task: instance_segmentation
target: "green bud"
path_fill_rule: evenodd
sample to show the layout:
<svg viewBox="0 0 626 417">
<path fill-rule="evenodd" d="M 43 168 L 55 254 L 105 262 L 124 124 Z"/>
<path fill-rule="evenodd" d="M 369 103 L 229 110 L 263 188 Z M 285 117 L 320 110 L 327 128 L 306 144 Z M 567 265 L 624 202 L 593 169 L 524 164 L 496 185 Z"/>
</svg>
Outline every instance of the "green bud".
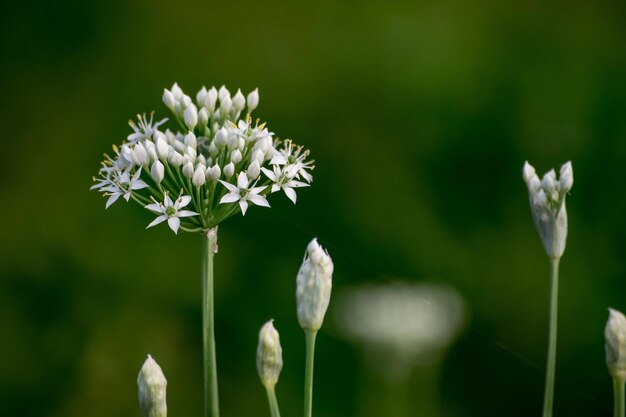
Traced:
<svg viewBox="0 0 626 417">
<path fill-rule="evenodd" d="M 273 326 L 273 321 L 269 320 L 261 329 L 259 335 L 259 339 L 257 353 L 257 370 L 261 381 L 264 386 L 269 389 L 274 387 L 278 381 L 283 364 L 282 355 L 282 347 L 281 349 L 279 334 Z"/>
<path fill-rule="evenodd" d="M 142 413 L 144 417 L 167 417 L 166 394 L 166 388 L 167 382 L 159 365 L 158 365 L 149 354 L 140 371 L 137 379 L 139 398 L 139 402 Z"/>
<path fill-rule="evenodd" d="M 626 317 L 619 311 L 609 308 L 609 317 L 605 329 L 605 346 L 607 367 L 612 377 L 621 380 L 626 379 Z"/>
</svg>

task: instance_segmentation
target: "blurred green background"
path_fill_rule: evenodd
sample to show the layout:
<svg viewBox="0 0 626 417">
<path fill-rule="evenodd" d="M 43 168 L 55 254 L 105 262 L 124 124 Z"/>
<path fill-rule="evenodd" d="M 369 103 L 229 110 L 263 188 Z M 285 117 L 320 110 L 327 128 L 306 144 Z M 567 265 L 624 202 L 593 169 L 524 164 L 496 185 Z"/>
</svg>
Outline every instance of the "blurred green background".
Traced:
<svg viewBox="0 0 626 417">
<path fill-rule="evenodd" d="M 201 85 L 260 90 L 259 114 L 280 137 L 290 137 L 311 149 L 317 165 L 313 187 L 300 191 L 297 207 L 275 195 L 270 210 L 253 208 L 245 218 L 233 218 L 220 227 L 220 252 L 216 260 L 216 318 L 222 413 L 226 416 L 268 416 L 264 393 L 255 373 L 257 329 L 273 317 L 282 337 L 285 365 L 277 390 L 284 416 L 301 415 L 304 339 L 295 316 L 295 278 L 306 243 L 316 235 L 334 257 L 334 294 L 364 282 L 395 282 L 396 278 L 452 284 L 463 294 L 472 314 L 464 334 L 449 351 L 436 378 L 440 398 L 432 408 L 420 393 L 433 389 L 416 370 L 410 384 L 411 415 L 472 416 L 536 416 L 541 411 L 548 310 L 548 263 L 533 225 L 520 170 L 528 158 L 541 172 L 572 159 L 576 181 L 568 202 L 570 237 L 562 265 L 555 415 L 611 416 L 611 383 L 604 364 L 603 331 L 608 305 L 626 311 L 626 2 L 564 2 L 439 1 L 319 2 L 88 1 L 61 0 L 5 3 L 0 14 L 0 107 L 5 131 L 0 159 L 0 231 L 0 413 L 4 416 L 138 416 L 135 379 L 146 353 L 153 354 L 168 376 L 168 403 L 171 417 L 202 415 L 200 241 L 193 235 L 174 236 L 167 227 L 144 230 L 152 215 L 132 204 L 117 203 L 106 211 L 100 194 L 88 190 L 103 153 L 128 135 L 127 120 L 139 112 L 155 110 L 166 118 L 161 92 L 176 80 L 192 97 Z M 384 403 L 387 395 L 364 365 L 359 349 L 345 342 L 332 320 L 332 301 L 327 322 L 318 339 L 314 410 L 316 416 L 360 416 L 364 401 Z"/>
</svg>

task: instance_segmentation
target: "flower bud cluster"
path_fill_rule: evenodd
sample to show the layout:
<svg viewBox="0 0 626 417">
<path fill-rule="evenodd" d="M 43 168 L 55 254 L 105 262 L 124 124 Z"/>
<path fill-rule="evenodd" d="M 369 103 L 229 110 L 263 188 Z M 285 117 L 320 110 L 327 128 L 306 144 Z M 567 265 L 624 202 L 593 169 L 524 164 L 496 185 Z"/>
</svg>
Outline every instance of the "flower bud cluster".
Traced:
<svg viewBox="0 0 626 417">
<path fill-rule="evenodd" d="M 549 257 L 554 259 L 562 257 L 565 247 L 568 228 L 565 201 L 566 196 L 573 186 L 573 172 L 571 162 L 567 162 L 561 167 L 559 179 L 554 170 L 550 170 L 540 179 L 537 175 L 535 169 L 526 161 L 523 170 L 523 177 L 528 189 L 531 208 L 534 221 L 543 243 L 545 250 Z"/>
<path fill-rule="evenodd" d="M 287 140 L 281 143 L 260 119 L 253 120 L 251 113 L 259 105 L 259 96 L 257 88 L 246 96 L 239 89 L 233 96 L 225 86 L 199 89 L 194 101 L 176 84 L 163 91 L 163 103 L 172 112 L 174 121 L 181 130 L 159 129 L 168 119 L 154 121 L 154 115 L 137 115 L 137 121 L 128 122 L 133 131 L 119 148 L 114 146 L 114 156 L 106 156 L 93 187 L 108 197 L 107 208 L 122 195 L 128 202 L 131 198 L 157 214 L 165 216 L 172 230 L 206 230 L 238 212 L 245 214 L 249 204 L 269 207 L 266 195 L 282 190 L 295 204 L 296 200 L 295 188 L 308 186 L 312 181 L 313 161 L 308 159 L 309 152 Z M 188 197 L 194 212 L 182 221 L 168 221 L 179 217 L 175 209 L 164 212 L 168 198 Z"/>
</svg>

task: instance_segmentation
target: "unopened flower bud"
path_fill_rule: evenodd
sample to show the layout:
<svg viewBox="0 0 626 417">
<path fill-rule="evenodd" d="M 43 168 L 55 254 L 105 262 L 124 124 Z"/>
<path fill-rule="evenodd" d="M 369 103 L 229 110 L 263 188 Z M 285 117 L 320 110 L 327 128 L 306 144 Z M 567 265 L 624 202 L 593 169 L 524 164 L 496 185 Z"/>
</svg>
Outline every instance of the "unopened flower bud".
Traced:
<svg viewBox="0 0 626 417">
<path fill-rule="evenodd" d="M 151 176 L 156 183 L 160 184 L 164 177 L 164 167 L 163 162 L 162 164 L 160 160 L 156 160 L 152 165 L 151 170 Z"/>
<path fill-rule="evenodd" d="M 274 388 L 279 378 L 283 366 L 282 353 L 280 342 L 279 334 L 273 325 L 272 319 L 261 328 L 259 335 L 259 339 L 257 351 L 257 370 L 261 381 L 264 386 L 269 389 Z"/>
<path fill-rule="evenodd" d="M 198 125 L 202 127 L 203 128 L 207 126 L 209 119 L 209 114 L 207 109 L 203 107 L 199 112 L 198 115 Z"/>
<path fill-rule="evenodd" d="M 255 109 L 257 108 L 259 103 L 259 99 L 258 88 L 249 93 L 249 94 L 247 98 L 248 110 L 249 114 L 250 113 Z"/>
<path fill-rule="evenodd" d="M 144 417 L 167 417 L 166 392 L 167 381 L 159 365 L 149 355 L 144 363 L 140 371 L 137 379 L 139 404 Z"/>
<path fill-rule="evenodd" d="M 240 111 L 244 109 L 245 107 L 245 98 L 242 93 L 240 89 L 238 89 L 235 95 L 232 100 L 233 105 L 236 111 Z"/>
<path fill-rule="evenodd" d="M 230 95 L 231 97 L 229 90 L 224 86 L 226 85 L 222 85 L 219 90 L 218 93 L 219 100 L 222 101 L 226 98 L 230 98 Z"/>
<path fill-rule="evenodd" d="M 570 191 L 573 185 L 573 170 L 571 162 L 568 162 L 562 166 L 560 170 L 560 179 L 559 181 L 561 189 L 566 192 Z"/>
<path fill-rule="evenodd" d="M 214 140 L 217 146 L 223 146 L 226 144 L 228 137 L 228 132 L 226 128 L 222 127 L 216 133 Z"/>
<path fill-rule="evenodd" d="M 169 154 L 169 147 L 165 140 L 161 137 L 156 137 L 155 142 L 156 151 L 158 158 L 162 161 L 166 161 Z"/>
<path fill-rule="evenodd" d="M 148 166 L 150 162 L 148 154 L 144 146 L 140 143 L 136 143 L 134 147 L 132 148 L 131 152 L 131 156 L 134 163 L 140 166 Z"/>
<path fill-rule="evenodd" d="M 225 99 L 220 99 L 220 108 L 221 114 L 226 115 L 228 115 L 232 107 L 232 100 L 229 95 L 223 98 Z"/>
<path fill-rule="evenodd" d="M 203 86 L 198 92 L 196 96 L 196 101 L 198 105 L 199 106 L 203 106 L 208 92 L 205 86 Z"/>
<path fill-rule="evenodd" d="M 205 167 L 201 165 L 198 165 L 195 170 L 193 174 L 192 180 L 192 184 L 197 187 L 200 187 L 205 184 L 206 180 L 205 173 Z"/>
<path fill-rule="evenodd" d="M 177 101 L 181 100 L 183 98 L 184 94 L 182 90 L 178 85 L 177 83 L 174 83 L 171 89 L 171 91 L 174 97 Z"/>
<path fill-rule="evenodd" d="M 227 140 L 228 149 L 230 150 L 234 150 L 238 148 L 240 143 L 239 138 L 239 137 L 233 134 Z"/>
<path fill-rule="evenodd" d="M 192 178 L 193 175 L 195 170 L 193 164 L 189 161 L 187 161 L 184 165 L 182 169 L 182 172 L 184 176 L 188 178 Z"/>
<path fill-rule="evenodd" d="M 235 164 L 237 164 L 242 160 L 242 156 L 241 152 L 237 149 L 232 152 L 231 153 L 230 157 L 231 161 Z"/>
<path fill-rule="evenodd" d="M 297 276 L 297 283 L 296 294 L 298 321 L 303 329 L 308 330 L 317 331 L 322 325 L 325 314 L 329 304 L 332 286 L 332 275 L 334 267 L 333 263 L 328 253 L 318 244 L 316 239 L 313 239 L 307 247 L 304 259 Z"/>
<path fill-rule="evenodd" d="M 197 140 L 195 135 L 193 132 L 189 132 L 185 137 L 184 141 L 185 145 L 190 146 L 188 147 L 196 148 L 197 146 Z"/>
<path fill-rule="evenodd" d="M 175 98 L 172 92 L 164 88 L 164 92 L 162 98 L 163 102 L 168 109 L 172 111 L 174 111 L 175 110 L 176 102 Z"/>
<path fill-rule="evenodd" d="M 260 164 L 262 164 L 264 162 L 265 158 L 265 154 L 262 150 L 258 149 L 252 153 L 251 158 L 252 161 L 256 161 Z"/>
<path fill-rule="evenodd" d="M 612 377 L 622 381 L 626 380 L 626 317 L 619 311 L 609 308 L 609 317 L 605 329 L 605 342 L 606 362 L 608 370 Z"/>
<path fill-rule="evenodd" d="M 184 120 L 185 124 L 189 129 L 191 132 L 194 129 L 198 122 L 198 113 L 196 108 L 195 105 L 191 104 L 185 109 L 184 116 Z"/>
<path fill-rule="evenodd" d="M 260 174 L 260 166 L 258 161 L 257 160 L 253 160 L 251 164 L 249 166 L 247 171 L 247 175 L 250 180 L 253 180 L 257 178 Z"/>
<path fill-rule="evenodd" d="M 212 181 L 216 181 L 220 178 L 221 174 L 221 170 L 218 164 L 215 164 L 215 165 L 208 169 L 208 178 Z"/>
<path fill-rule="evenodd" d="M 225 166 L 223 170 L 224 176 L 227 178 L 229 178 L 233 176 L 235 171 L 235 168 L 233 163 L 231 162 Z"/>
<path fill-rule="evenodd" d="M 205 106 L 210 112 L 214 112 L 218 96 L 217 89 L 216 91 L 215 87 L 211 87 L 207 93 L 205 100 Z"/>
<path fill-rule="evenodd" d="M 176 168 L 180 167 L 185 161 L 185 159 L 181 154 L 177 152 L 173 149 L 172 148 L 168 156 L 168 160 L 169 164 Z"/>
</svg>

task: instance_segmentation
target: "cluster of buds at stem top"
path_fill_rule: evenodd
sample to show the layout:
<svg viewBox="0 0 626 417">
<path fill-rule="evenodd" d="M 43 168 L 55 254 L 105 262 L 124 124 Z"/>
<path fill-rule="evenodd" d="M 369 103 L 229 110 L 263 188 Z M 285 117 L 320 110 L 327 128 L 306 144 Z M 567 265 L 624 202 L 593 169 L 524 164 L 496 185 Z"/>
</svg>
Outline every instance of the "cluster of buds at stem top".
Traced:
<svg viewBox="0 0 626 417">
<path fill-rule="evenodd" d="M 159 130 L 167 120 L 154 121 L 154 115 L 138 115 L 138 120 L 129 122 L 133 131 L 120 146 L 113 146 L 113 156 L 106 155 L 93 188 L 107 196 L 107 208 L 121 197 L 128 201 L 132 199 L 159 217 L 147 227 L 166 221 L 175 234 L 180 229 L 187 231 L 207 230 L 239 212 L 245 214 L 250 205 L 269 207 L 268 195 L 282 190 L 292 202 L 296 203 L 296 188 L 308 186 L 312 180 L 313 161 L 308 158 L 309 152 L 289 140 L 279 141 L 260 119 L 253 120 L 251 113 L 257 108 L 259 101 L 258 89 L 253 91 L 246 98 L 239 89 L 233 97 L 226 87 L 201 89 L 193 100 L 176 84 L 164 91 L 163 102 L 171 112 L 180 131 Z M 179 210 L 188 205 L 190 210 Z"/>
<path fill-rule="evenodd" d="M 523 177 L 528 189 L 532 215 L 546 252 L 551 259 L 559 259 L 564 254 L 568 229 L 567 215 L 565 201 L 567 193 L 571 190 L 573 183 L 573 172 L 571 162 L 567 162 L 561 167 L 559 179 L 554 170 L 550 170 L 540 179 L 537 175 L 535 169 L 526 161 L 523 170 Z"/>
<path fill-rule="evenodd" d="M 626 317 L 619 311 L 609 308 L 609 317 L 604 331 L 605 339 L 606 363 L 610 374 L 615 379 L 621 381 L 626 381 Z"/>
<path fill-rule="evenodd" d="M 263 385 L 268 389 L 273 389 L 277 383 L 283 366 L 282 351 L 279 334 L 273 325 L 273 321 L 269 320 L 260 330 L 257 352 L 257 369 L 259 377 Z"/>
<path fill-rule="evenodd" d="M 305 330 L 316 331 L 321 328 L 330 300 L 332 285 L 333 262 L 328 253 L 318 243 L 314 238 L 309 244 L 305 253 L 304 259 L 297 276 L 296 289 L 297 313 L 300 326 Z"/>
<path fill-rule="evenodd" d="M 144 417 L 167 417 L 166 394 L 166 390 L 167 382 L 160 367 L 149 354 L 140 371 L 137 379 L 139 403 L 142 413 Z"/>
</svg>

